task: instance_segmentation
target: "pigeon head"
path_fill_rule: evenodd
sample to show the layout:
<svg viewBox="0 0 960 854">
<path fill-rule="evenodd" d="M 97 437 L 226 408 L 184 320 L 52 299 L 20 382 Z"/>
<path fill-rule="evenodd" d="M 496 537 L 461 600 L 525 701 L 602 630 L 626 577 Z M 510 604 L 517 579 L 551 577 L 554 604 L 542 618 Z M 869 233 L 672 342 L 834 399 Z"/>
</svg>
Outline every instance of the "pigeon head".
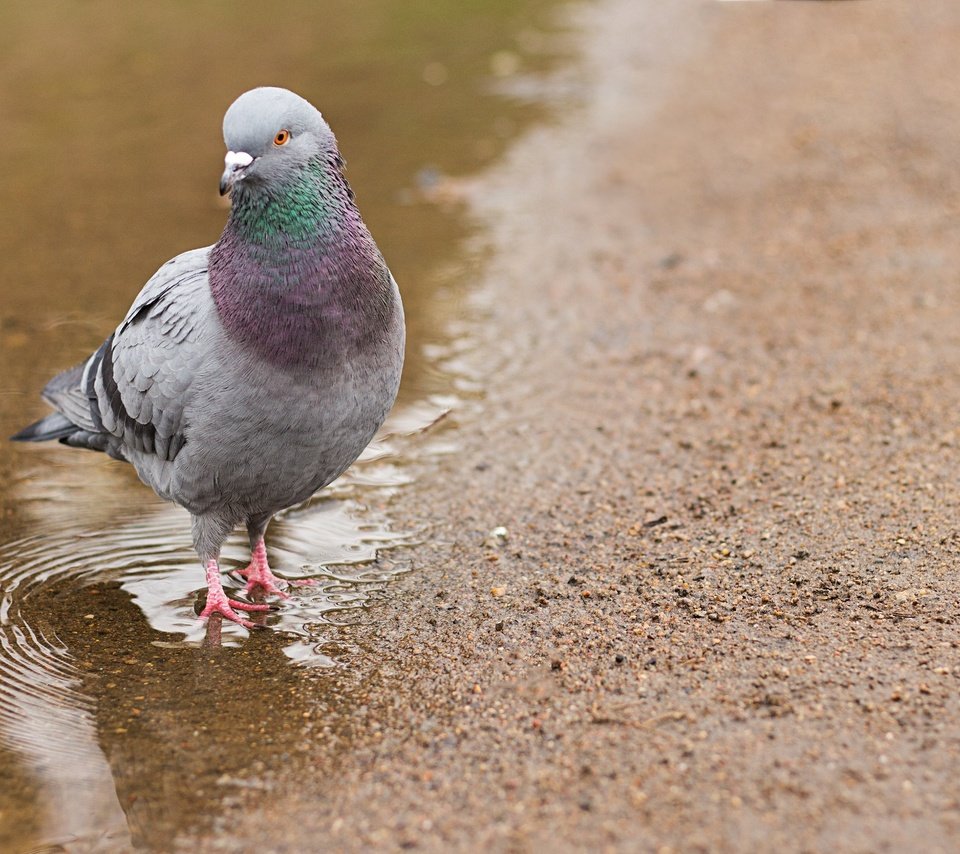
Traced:
<svg viewBox="0 0 960 854">
<path fill-rule="evenodd" d="M 240 95 L 227 110 L 223 124 L 224 140 L 228 149 L 220 185 L 221 196 L 240 185 L 252 189 L 295 180 L 307 164 L 321 156 L 337 150 L 332 131 L 318 110 L 306 100 L 286 89 L 274 87 L 260 87 Z"/>
</svg>

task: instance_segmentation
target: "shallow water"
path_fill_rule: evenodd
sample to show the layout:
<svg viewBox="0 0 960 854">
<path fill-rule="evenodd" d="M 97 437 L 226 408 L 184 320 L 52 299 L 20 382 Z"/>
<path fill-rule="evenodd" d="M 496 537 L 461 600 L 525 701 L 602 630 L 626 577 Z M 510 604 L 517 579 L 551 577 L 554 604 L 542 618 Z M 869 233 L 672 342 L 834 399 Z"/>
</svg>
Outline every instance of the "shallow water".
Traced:
<svg viewBox="0 0 960 854">
<path fill-rule="evenodd" d="M 392 529 L 387 507 L 409 480 L 410 461 L 455 449 L 455 429 L 439 416 L 479 393 L 480 383 L 459 363 L 472 264 L 457 180 L 495 158 L 524 125 L 544 114 L 529 82 L 552 61 L 553 0 L 410 3 L 406 0 L 292 1 L 278 9 L 254 3 L 76 4 L 63 1 L 0 6 L 0 122 L 7 166 L 0 188 L 0 433 L 7 435 L 44 411 L 37 394 L 49 375 L 80 360 L 108 334 L 152 270 L 177 252 L 215 241 L 226 215 L 216 191 L 224 153 L 218 129 L 224 108 L 244 89 L 264 83 L 293 87 L 319 105 L 339 138 L 363 213 L 400 283 L 408 316 L 409 345 L 401 399 L 381 438 L 340 482 L 271 525 L 267 548 L 281 576 L 314 578 L 262 619 L 273 631 L 250 634 L 233 625 L 203 627 L 195 616 L 204 576 L 190 545 L 188 516 L 156 499 L 127 468 L 97 455 L 61 448 L 0 445 L 0 777 L 0 851 L 169 849 L 176 833 L 216 831 L 219 805 L 292 753 L 325 740 L 332 752 L 349 749 L 349 727 L 313 726 L 323 718 L 346 721 L 377 658 L 375 642 L 357 628 L 372 603 L 390 593 L 390 579 L 409 569 L 404 547 L 416 543 L 417 533 Z M 239 535 L 225 549 L 223 569 L 242 567 L 248 555 Z"/>
</svg>

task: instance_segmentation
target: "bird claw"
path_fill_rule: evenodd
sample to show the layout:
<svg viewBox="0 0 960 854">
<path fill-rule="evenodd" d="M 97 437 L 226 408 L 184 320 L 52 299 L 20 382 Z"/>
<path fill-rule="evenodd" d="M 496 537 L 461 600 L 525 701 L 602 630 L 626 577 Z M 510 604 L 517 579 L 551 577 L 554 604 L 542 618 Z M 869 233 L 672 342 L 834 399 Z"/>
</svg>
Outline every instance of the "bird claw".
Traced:
<svg viewBox="0 0 960 854">
<path fill-rule="evenodd" d="M 236 623 L 248 629 L 264 628 L 239 615 L 236 611 L 241 610 L 259 613 L 275 609 L 271 606 L 263 604 L 244 602 L 228 598 L 222 586 L 218 564 L 216 560 L 209 560 L 206 567 L 207 583 L 207 594 L 205 606 L 199 615 L 202 620 L 216 615 Z"/>
<path fill-rule="evenodd" d="M 211 592 L 208 596 L 206 605 L 200 614 L 200 619 L 208 618 L 213 615 L 218 615 L 242 626 L 246 628 L 251 629 L 255 627 L 254 623 L 244 618 L 234 610 L 233 605 L 238 605 L 242 604 L 229 600 L 225 595 L 215 595 Z"/>
<path fill-rule="evenodd" d="M 248 580 L 244 590 L 249 593 L 259 590 L 269 595 L 277 595 L 283 598 L 289 598 L 289 594 L 283 591 L 279 585 L 287 582 L 274 575 L 268 566 L 263 566 L 253 563 L 245 569 L 238 570 L 239 574 Z"/>
<path fill-rule="evenodd" d="M 216 560 L 210 560 L 206 566 L 208 591 L 206 603 L 200 615 L 201 620 L 216 615 L 249 629 L 261 629 L 266 627 L 246 619 L 237 612 L 242 611 L 261 613 L 278 610 L 277 606 L 273 605 L 246 602 L 228 598 L 222 587 L 219 566 Z M 245 586 L 246 592 L 250 593 L 254 591 L 289 599 L 289 594 L 280 587 L 296 584 L 311 585 L 318 583 L 313 579 L 300 579 L 294 582 L 278 578 L 270 569 L 267 561 L 265 547 L 261 539 L 253 551 L 250 565 L 236 572 L 248 581 Z"/>
<path fill-rule="evenodd" d="M 265 545 L 262 538 L 255 545 L 252 551 L 250 564 L 244 569 L 237 570 L 238 574 L 247 580 L 245 590 L 249 593 L 258 590 L 269 595 L 276 595 L 282 598 L 289 598 L 289 594 L 284 591 L 282 587 L 297 586 L 312 586 L 318 582 L 314 579 L 303 579 L 291 580 L 278 578 L 271 570 L 268 563 Z"/>
<path fill-rule="evenodd" d="M 228 604 L 235 610 L 244 610 L 250 612 L 265 612 L 278 610 L 277 606 L 268 604 L 250 603 L 232 599 L 228 599 Z"/>
</svg>

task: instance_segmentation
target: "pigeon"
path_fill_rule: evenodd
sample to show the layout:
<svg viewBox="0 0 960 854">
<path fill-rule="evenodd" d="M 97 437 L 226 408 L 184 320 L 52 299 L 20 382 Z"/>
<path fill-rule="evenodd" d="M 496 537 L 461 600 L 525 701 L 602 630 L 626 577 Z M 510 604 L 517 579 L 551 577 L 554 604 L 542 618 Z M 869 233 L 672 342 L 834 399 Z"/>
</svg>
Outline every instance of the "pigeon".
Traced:
<svg viewBox="0 0 960 854">
<path fill-rule="evenodd" d="M 231 208 L 226 226 L 215 245 L 182 253 L 163 265 L 146 283 L 119 326 L 86 361 L 52 378 L 41 395 L 56 411 L 10 437 L 17 442 L 57 440 L 70 447 L 96 450 L 132 465 L 145 485 L 191 513 L 193 542 L 206 573 L 207 596 L 200 618 L 217 615 L 250 628 L 255 625 L 237 611 L 266 611 L 273 606 L 227 598 L 222 585 L 219 557 L 223 542 L 240 523 L 247 527 L 252 559 L 244 571 L 246 591 L 285 596 L 284 583 L 270 569 L 263 537 L 274 514 L 304 501 L 342 474 L 359 456 L 385 420 L 399 389 L 405 342 L 404 314 L 398 286 L 360 215 L 334 135 L 319 111 L 305 99 L 283 88 L 260 87 L 241 94 L 224 114 L 223 135 L 227 150 L 219 194 L 230 194 Z"/>
</svg>

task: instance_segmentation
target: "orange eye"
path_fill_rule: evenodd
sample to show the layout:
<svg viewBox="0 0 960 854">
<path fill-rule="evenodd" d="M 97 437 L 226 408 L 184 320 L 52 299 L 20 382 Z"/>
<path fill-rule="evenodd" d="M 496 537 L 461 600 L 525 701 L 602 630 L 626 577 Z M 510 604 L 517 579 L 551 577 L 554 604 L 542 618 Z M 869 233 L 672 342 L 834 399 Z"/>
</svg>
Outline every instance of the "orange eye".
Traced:
<svg viewBox="0 0 960 854">
<path fill-rule="evenodd" d="M 278 146 L 285 145 L 289 140 L 291 136 L 290 132 L 285 129 L 281 129 L 276 135 L 274 139 L 274 144 Z"/>
</svg>

